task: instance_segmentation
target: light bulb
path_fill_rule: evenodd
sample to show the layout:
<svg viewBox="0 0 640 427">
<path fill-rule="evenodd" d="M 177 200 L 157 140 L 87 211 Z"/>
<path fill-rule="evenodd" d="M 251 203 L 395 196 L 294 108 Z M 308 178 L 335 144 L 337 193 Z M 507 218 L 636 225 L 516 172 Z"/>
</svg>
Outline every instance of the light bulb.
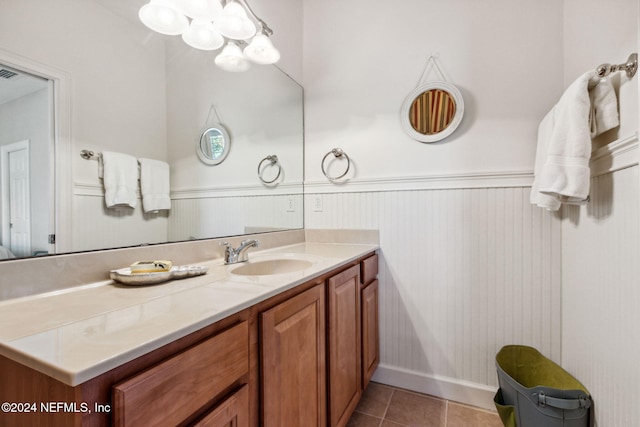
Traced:
<svg viewBox="0 0 640 427">
<path fill-rule="evenodd" d="M 234 1 L 230 1 L 225 6 L 221 14 L 214 23 L 215 28 L 224 36 L 231 39 L 240 40 L 245 40 L 251 38 L 256 32 L 256 26 L 248 17 L 243 7 Z"/>
<path fill-rule="evenodd" d="M 182 0 L 182 7 L 184 14 L 193 19 L 209 21 L 215 21 L 222 12 L 223 8 L 218 0 Z"/>
<path fill-rule="evenodd" d="M 162 34 L 171 35 L 177 35 L 182 33 L 188 26 L 188 19 L 182 13 L 176 1 L 172 0 L 151 0 L 139 10 L 139 19 L 149 28 Z"/>
<path fill-rule="evenodd" d="M 244 50 L 244 55 L 252 61 L 259 64 L 272 64 L 277 62 L 280 58 L 280 53 L 273 45 L 269 38 L 264 34 L 261 33 L 256 35 L 248 46 Z"/>
<path fill-rule="evenodd" d="M 226 71 L 237 72 L 247 71 L 250 67 L 250 63 L 243 55 L 240 49 L 233 41 L 229 41 L 220 54 L 214 59 L 217 66 Z"/>
<path fill-rule="evenodd" d="M 208 21 L 194 19 L 188 28 L 182 35 L 183 40 L 192 47 L 203 50 L 214 50 L 220 48 L 224 43 L 224 39 L 214 28 L 212 23 Z"/>
</svg>

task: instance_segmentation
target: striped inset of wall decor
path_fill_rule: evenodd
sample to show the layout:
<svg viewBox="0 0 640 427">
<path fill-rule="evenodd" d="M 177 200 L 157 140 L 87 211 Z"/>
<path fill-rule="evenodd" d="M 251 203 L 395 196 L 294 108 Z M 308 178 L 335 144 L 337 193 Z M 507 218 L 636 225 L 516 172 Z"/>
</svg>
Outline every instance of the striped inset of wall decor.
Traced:
<svg viewBox="0 0 640 427">
<path fill-rule="evenodd" d="M 415 99 L 409 111 L 411 125 L 417 132 L 427 135 L 435 134 L 443 130 L 452 122 L 456 108 L 454 100 L 448 92 L 440 89 L 433 89 L 424 92 Z"/>
</svg>

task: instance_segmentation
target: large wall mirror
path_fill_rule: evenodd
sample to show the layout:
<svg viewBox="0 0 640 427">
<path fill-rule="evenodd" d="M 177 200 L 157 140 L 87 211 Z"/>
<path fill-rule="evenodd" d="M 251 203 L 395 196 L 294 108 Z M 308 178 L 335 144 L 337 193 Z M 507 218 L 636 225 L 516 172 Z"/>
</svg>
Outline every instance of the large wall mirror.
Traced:
<svg viewBox="0 0 640 427">
<path fill-rule="evenodd" d="M 22 182 L 23 194 L 6 195 L 0 200 L 2 259 L 10 252 L 23 257 L 228 236 L 303 228 L 303 88 L 275 66 L 255 66 L 246 73 L 227 73 L 214 66 L 215 52 L 199 51 L 188 46 L 178 38 L 153 33 L 140 23 L 136 13 L 147 0 L 4 0 L 0 17 L 0 70 L 18 74 L 11 79 L 0 78 L 0 147 L 6 164 L 0 164 L 0 182 L 19 182 L 26 166 L 28 183 Z M 168 162 L 171 170 L 171 210 L 146 215 L 141 208 L 125 210 L 106 209 L 97 160 L 81 158 L 81 150 L 119 152 Z M 222 121 L 232 141 L 224 161 L 212 167 L 199 159 L 194 149 L 204 130 Z M 264 185 L 256 172 L 257 166 L 266 155 L 277 155 L 283 174 L 277 185 Z M 20 220 L 28 222 L 27 232 L 20 235 L 11 197 L 30 202 L 30 207 Z"/>
</svg>

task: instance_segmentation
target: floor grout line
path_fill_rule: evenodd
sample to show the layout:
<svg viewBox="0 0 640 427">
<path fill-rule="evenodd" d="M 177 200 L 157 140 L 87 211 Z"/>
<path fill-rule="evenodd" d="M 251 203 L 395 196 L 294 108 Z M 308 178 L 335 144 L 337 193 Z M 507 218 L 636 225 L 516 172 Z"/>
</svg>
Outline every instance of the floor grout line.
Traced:
<svg viewBox="0 0 640 427">
<path fill-rule="evenodd" d="M 445 400 L 445 407 L 444 426 L 442 427 L 447 427 L 448 423 L 448 417 L 449 405 L 449 401 L 447 400 Z"/>
<path fill-rule="evenodd" d="M 396 389 L 397 388 L 393 387 L 385 408 L 382 418 L 383 422 L 386 419 L 387 413 L 391 404 L 392 399 Z"/>
</svg>

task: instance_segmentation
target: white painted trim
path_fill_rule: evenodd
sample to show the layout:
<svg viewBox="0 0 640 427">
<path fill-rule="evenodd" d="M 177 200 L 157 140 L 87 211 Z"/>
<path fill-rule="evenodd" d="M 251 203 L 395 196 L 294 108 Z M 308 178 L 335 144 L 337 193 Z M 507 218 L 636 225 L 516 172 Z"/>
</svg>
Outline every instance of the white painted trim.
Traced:
<svg viewBox="0 0 640 427">
<path fill-rule="evenodd" d="M 303 186 L 302 182 L 295 182 L 293 183 L 282 183 L 272 187 L 264 185 L 244 185 L 224 187 L 215 187 L 201 188 L 183 189 L 171 190 L 171 200 L 180 199 L 217 198 L 221 197 L 258 196 L 280 195 L 293 194 L 303 194 Z"/>
<path fill-rule="evenodd" d="M 171 200 L 230 197 L 265 196 L 277 195 L 302 194 L 302 183 L 293 183 L 291 184 L 281 184 L 274 188 L 271 188 L 260 185 L 249 185 L 233 187 L 216 187 L 176 190 L 171 192 Z M 93 183 L 87 183 L 75 182 L 73 194 L 77 196 L 89 196 L 104 197 L 104 189 L 102 185 Z M 138 188 L 138 197 L 140 197 L 140 192 Z"/>
<path fill-rule="evenodd" d="M 326 181 L 315 181 L 305 182 L 305 193 L 309 194 L 320 193 L 375 192 L 413 190 L 446 189 L 479 188 L 520 187 L 529 187 L 533 183 L 533 171 L 507 171 L 505 172 L 497 172 L 454 174 L 388 178 L 351 179 L 342 183 L 333 183 Z"/>
<path fill-rule="evenodd" d="M 327 181 L 305 181 L 305 194 L 402 191 L 413 190 L 498 188 L 519 187 L 530 187 L 533 182 L 533 171 L 507 171 L 501 172 L 470 173 L 381 178 L 359 179 L 350 179 L 343 182 L 334 183 Z M 619 139 L 593 152 L 590 164 L 592 177 L 613 172 L 639 164 L 638 134 L 636 133 L 628 137 Z"/>
<path fill-rule="evenodd" d="M 493 401 L 497 388 L 485 385 L 443 376 L 427 374 L 381 364 L 375 372 L 372 378 L 373 381 L 450 400 L 482 408 L 493 411 L 496 411 Z"/>
<path fill-rule="evenodd" d="M 595 177 L 636 165 L 638 164 L 639 156 L 638 143 L 639 143 L 637 132 L 628 137 L 619 139 L 610 143 L 603 147 L 593 152 L 590 163 L 591 176 Z"/>
</svg>

